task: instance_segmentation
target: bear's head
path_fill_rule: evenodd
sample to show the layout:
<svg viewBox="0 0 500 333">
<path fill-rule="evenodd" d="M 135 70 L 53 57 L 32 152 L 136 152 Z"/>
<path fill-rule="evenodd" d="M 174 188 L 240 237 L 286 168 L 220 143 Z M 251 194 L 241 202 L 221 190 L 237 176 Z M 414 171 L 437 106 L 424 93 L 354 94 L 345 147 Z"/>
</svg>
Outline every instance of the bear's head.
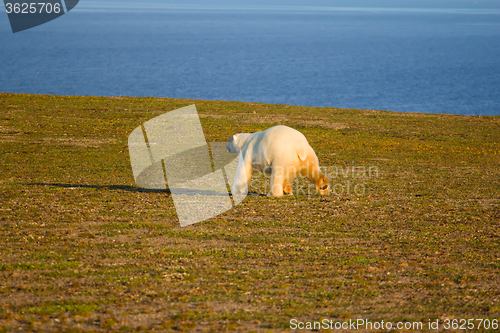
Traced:
<svg viewBox="0 0 500 333">
<path fill-rule="evenodd" d="M 316 180 L 316 189 L 318 194 L 323 195 L 327 195 L 329 190 L 329 182 L 327 176 L 322 173 L 321 172 L 319 176 Z"/>
</svg>

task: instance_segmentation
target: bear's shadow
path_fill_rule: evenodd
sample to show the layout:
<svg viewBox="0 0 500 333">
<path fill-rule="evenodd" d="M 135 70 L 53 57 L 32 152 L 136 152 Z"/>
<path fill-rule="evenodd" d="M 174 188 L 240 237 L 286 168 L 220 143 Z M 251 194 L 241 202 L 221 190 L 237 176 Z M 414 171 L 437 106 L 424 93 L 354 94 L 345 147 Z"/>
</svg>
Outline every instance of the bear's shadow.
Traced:
<svg viewBox="0 0 500 333">
<path fill-rule="evenodd" d="M 36 186 L 48 186 L 64 188 L 72 189 L 79 188 L 87 188 L 99 190 L 100 189 L 105 189 L 119 191 L 137 192 L 146 193 L 160 193 L 171 194 L 170 188 L 164 189 L 149 189 L 126 185 L 102 185 L 80 184 L 49 183 L 25 183 L 21 185 Z M 223 193 L 218 193 L 211 191 L 196 191 L 196 193 L 189 193 L 187 190 L 185 194 L 190 194 L 194 195 L 198 194 L 209 195 L 228 195 Z M 267 195 L 255 192 L 248 192 L 248 195 L 259 196 L 265 196 Z M 229 195 L 232 196 L 231 192 Z"/>
</svg>

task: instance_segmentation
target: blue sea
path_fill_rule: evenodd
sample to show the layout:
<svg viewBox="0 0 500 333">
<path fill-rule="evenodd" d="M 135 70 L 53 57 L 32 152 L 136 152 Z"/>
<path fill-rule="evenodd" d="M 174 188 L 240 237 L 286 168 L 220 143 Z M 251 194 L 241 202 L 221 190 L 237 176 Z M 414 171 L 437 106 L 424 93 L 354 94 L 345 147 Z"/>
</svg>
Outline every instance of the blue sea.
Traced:
<svg viewBox="0 0 500 333">
<path fill-rule="evenodd" d="M 303 0 L 233 1 L 189 0 L 103 1 L 82 0 L 72 11 L 53 21 L 22 32 L 12 33 L 6 12 L 0 10 L 0 92 L 66 95 L 130 96 L 147 96 L 257 102 L 298 105 L 471 115 L 500 115 L 500 1 L 434 0 L 403 0 L 393 1 L 361 0 L 345 1 Z"/>
</svg>

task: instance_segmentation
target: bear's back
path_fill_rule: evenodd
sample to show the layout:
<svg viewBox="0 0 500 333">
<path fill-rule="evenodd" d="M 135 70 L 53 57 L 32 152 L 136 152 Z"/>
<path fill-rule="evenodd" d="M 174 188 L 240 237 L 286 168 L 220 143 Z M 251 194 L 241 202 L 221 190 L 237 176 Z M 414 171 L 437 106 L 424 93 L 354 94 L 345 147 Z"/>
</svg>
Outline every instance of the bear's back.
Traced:
<svg viewBox="0 0 500 333">
<path fill-rule="evenodd" d="M 282 125 L 278 125 L 270 128 L 262 132 L 262 140 L 266 141 L 270 144 L 274 144 L 278 145 L 282 147 L 288 146 L 305 145 L 309 146 L 308 142 L 304 135 L 300 132 L 294 129 L 287 126 Z"/>
<path fill-rule="evenodd" d="M 258 133 L 254 138 L 253 147 L 254 156 L 264 159 L 268 162 L 277 158 L 281 160 L 297 159 L 298 154 L 306 154 L 312 150 L 307 140 L 303 134 L 296 130 L 287 126 L 279 125 Z"/>
</svg>

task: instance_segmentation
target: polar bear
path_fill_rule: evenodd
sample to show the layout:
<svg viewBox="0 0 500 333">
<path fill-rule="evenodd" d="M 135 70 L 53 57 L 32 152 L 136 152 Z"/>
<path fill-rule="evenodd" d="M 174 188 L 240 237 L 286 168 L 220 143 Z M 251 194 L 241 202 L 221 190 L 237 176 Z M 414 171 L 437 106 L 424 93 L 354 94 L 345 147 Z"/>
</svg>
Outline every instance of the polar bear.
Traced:
<svg viewBox="0 0 500 333">
<path fill-rule="evenodd" d="M 232 189 L 233 194 L 246 193 L 253 171 L 259 171 L 271 176 L 269 196 L 281 197 L 285 194 L 292 194 L 292 183 L 296 176 L 300 174 L 316 185 L 316 189 L 319 194 L 328 194 L 329 185 L 327 177 L 320 171 L 318 159 L 314 151 L 303 134 L 296 130 L 287 126 L 279 125 L 266 130 L 253 133 L 241 133 L 232 136 L 226 146 L 227 150 L 231 153 L 241 153 L 234 183 Z"/>
</svg>

